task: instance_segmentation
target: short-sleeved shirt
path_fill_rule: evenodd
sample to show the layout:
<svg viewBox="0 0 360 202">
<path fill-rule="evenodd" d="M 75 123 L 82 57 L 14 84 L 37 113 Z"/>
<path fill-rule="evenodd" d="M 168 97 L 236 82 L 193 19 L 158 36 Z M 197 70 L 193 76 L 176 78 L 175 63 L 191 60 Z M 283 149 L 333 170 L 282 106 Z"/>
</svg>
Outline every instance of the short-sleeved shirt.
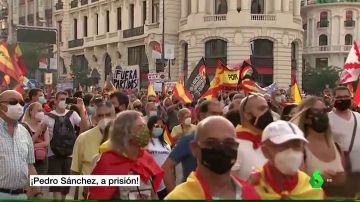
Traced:
<svg viewBox="0 0 360 202">
<path fill-rule="evenodd" d="M 70 120 L 73 126 L 73 127 L 78 126 L 80 125 L 81 119 L 77 112 L 73 111 L 72 115 L 70 116 Z M 51 140 L 53 136 L 53 132 L 55 121 L 55 120 L 48 116 L 47 115 L 48 121 L 49 134 L 50 140 Z M 55 111 L 54 110 L 49 113 L 51 113 L 57 116 L 65 116 L 69 110 L 65 110 L 65 112 L 61 114 L 59 114 Z M 50 147 L 49 146 L 48 156 L 54 156 L 54 154 Z"/>
<path fill-rule="evenodd" d="M 80 134 L 75 143 L 73 150 L 71 169 L 73 171 L 78 172 L 83 175 L 90 175 L 92 170 L 92 164 L 94 157 L 98 155 L 99 153 L 99 148 L 103 138 L 103 136 L 100 131 L 99 127 L 95 127 L 91 129 L 81 134 Z"/>
<path fill-rule="evenodd" d="M 178 141 L 168 157 L 177 163 L 181 163 L 182 164 L 183 172 L 183 181 L 185 181 L 191 172 L 195 170 L 197 166 L 197 164 L 196 160 L 191 151 L 191 147 L 190 145 L 192 141 L 193 141 L 195 136 L 195 132 L 190 133 L 192 134 L 186 135 L 180 139 Z"/>
<path fill-rule="evenodd" d="M 182 125 L 178 125 L 174 127 L 171 132 L 171 136 L 174 138 L 175 137 L 179 137 L 177 136 L 183 135 L 184 131 L 183 130 Z M 196 125 L 191 124 L 191 130 L 190 128 L 189 134 L 193 131 L 195 131 L 197 127 Z"/>
<path fill-rule="evenodd" d="M 28 179 L 28 164 L 35 164 L 34 150 L 33 143 L 30 135 L 25 127 L 20 124 L 16 124 L 13 136 L 9 135 L 7 128 L 7 124 L 4 120 L 0 118 L 0 183 L 0 188 L 7 189 L 19 189 L 23 188 L 27 185 Z"/>
</svg>

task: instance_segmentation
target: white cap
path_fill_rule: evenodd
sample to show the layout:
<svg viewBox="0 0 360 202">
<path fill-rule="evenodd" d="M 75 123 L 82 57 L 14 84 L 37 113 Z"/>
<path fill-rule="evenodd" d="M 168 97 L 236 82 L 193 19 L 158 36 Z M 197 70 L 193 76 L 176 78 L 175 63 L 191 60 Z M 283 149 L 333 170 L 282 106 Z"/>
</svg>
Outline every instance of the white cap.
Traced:
<svg viewBox="0 0 360 202">
<path fill-rule="evenodd" d="M 297 140 L 295 139 L 301 140 L 307 143 L 308 142 L 304 136 L 304 134 L 298 126 L 290 122 L 280 120 L 271 123 L 265 128 L 262 134 L 262 142 L 266 142 L 264 141 L 269 140 L 273 143 L 276 144 L 281 144 L 287 142 L 291 140 Z"/>
</svg>

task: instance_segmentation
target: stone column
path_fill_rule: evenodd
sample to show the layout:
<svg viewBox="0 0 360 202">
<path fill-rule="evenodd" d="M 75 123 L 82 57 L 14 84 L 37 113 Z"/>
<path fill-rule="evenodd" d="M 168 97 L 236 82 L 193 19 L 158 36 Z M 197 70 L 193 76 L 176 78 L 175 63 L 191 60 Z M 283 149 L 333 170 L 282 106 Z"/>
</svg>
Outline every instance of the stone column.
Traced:
<svg viewBox="0 0 360 202">
<path fill-rule="evenodd" d="M 191 0 L 191 14 L 194 14 L 198 13 L 198 0 Z"/>
<path fill-rule="evenodd" d="M 186 18 L 188 13 L 188 7 L 187 3 L 188 5 L 188 0 L 181 0 L 181 18 Z"/>
<path fill-rule="evenodd" d="M 281 12 L 282 0 L 274 0 L 274 9 L 276 13 Z"/>
<path fill-rule="evenodd" d="M 237 0 L 228 0 L 229 4 L 228 2 L 229 6 L 229 12 L 237 12 Z"/>
<path fill-rule="evenodd" d="M 294 16 L 300 16 L 301 4 L 301 0 L 294 0 Z"/>
<path fill-rule="evenodd" d="M 290 0 L 283 0 L 282 3 L 283 12 L 289 12 L 289 5 L 290 1 L 289 3 Z"/>
<path fill-rule="evenodd" d="M 206 13 L 206 1 L 208 0 L 197 0 L 199 1 L 198 8 L 199 13 Z"/>
<path fill-rule="evenodd" d="M 241 10 L 243 11 L 247 10 L 246 11 L 250 9 L 250 0 L 241 0 Z"/>
</svg>

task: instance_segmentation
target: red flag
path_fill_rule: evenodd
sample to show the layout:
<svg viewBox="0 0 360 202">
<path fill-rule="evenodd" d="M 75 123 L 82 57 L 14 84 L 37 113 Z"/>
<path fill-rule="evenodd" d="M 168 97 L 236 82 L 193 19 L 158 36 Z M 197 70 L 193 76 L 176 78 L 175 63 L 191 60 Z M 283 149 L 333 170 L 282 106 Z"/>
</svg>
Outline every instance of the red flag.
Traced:
<svg viewBox="0 0 360 202">
<path fill-rule="evenodd" d="M 356 89 L 356 92 L 354 96 L 353 101 L 354 105 L 358 107 L 360 104 L 360 83 L 359 81 Z"/>
<path fill-rule="evenodd" d="M 359 48 L 355 40 L 354 43 L 349 53 L 343 68 L 343 71 L 340 77 L 340 84 L 343 84 L 355 81 L 357 80 L 360 74 L 360 53 Z"/>
<path fill-rule="evenodd" d="M 184 103 L 191 103 L 192 101 L 192 97 L 190 93 L 188 91 L 184 86 L 182 81 L 181 80 L 177 82 L 173 90 L 173 94 L 180 100 Z"/>
</svg>

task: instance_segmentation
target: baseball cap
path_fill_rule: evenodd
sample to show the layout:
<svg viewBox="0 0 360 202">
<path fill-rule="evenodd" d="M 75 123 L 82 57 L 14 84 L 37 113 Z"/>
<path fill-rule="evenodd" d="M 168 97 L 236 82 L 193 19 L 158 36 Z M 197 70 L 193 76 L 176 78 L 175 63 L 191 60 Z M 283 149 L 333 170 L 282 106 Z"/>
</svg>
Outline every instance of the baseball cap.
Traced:
<svg viewBox="0 0 360 202">
<path fill-rule="evenodd" d="M 272 143 L 277 144 L 282 144 L 291 140 L 301 140 L 307 143 L 308 142 L 304 136 L 304 134 L 298 126 L 290 122 L 289 122 L 281 120 L 270 123 L 266 128 L 265 128 L 262 134 L 262 142 L 264 142 L 269 139 Z"/>
</svg>

